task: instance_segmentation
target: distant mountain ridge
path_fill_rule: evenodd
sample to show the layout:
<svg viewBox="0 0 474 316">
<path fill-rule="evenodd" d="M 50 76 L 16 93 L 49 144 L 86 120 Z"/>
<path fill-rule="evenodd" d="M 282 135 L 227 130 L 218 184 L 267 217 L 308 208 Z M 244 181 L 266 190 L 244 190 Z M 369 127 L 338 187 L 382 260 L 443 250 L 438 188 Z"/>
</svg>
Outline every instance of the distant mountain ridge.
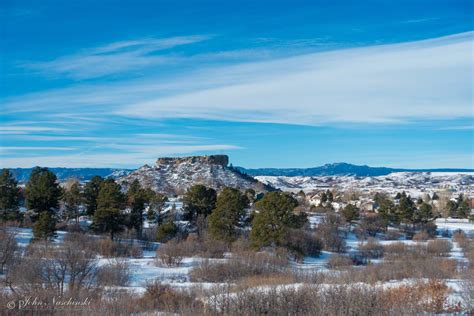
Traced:
<svg viewBox="0 0 474 316">
<path fill-rule="evenodd" d="M 319 167 L 307 168 L 260 168 L 228 167 L 251 176 L 359 176 L 363 177 L 372 176 L 380 176 L 387 175 L 394 172 L 474 172 L 474 169 L 459 168 L 419 169 L 387 168 L 389 167 L 372 167 L 365 165 L 357 165 L 346 163 L 331 163 Z M 72 178 L 82 181 L 87 181 L 91 178 L 96 175 L 103 177 L 119 178 L 129 174 L 137 169 L 105 168 L 58 168 L 54 167 L 49 169 L 56 174 L 60 182 Z M 24 182 L 28 181 L 32 168 L 9 168 L 19 182 Z M 168 159 L 176 159 L 174 158 L 159 158 L 163 163 Z M 217 157 L 216 156 L 207 156 L 209 157 Z"/>
<path fill-rule="evenodd" d="M 60 181 L 64 181 L 70 179 L 76 179 L 80 181 L 89 181 L 92 177 L 97 175 L 105 178 L 108 177 L 117 178 L 125 175 L 133 171 L 133 169 L 105 168 L 70 168 L 54 167 L 49 169 L 57 176 Z M 10 170 L 17 180 L 21 183 L 27 182 L 30 176 L 31 172 L 33 168 L 10 168 Z"/>
<path fill-rule="evenodd" d="M 359 176 L 363 177 L 372 176 L 380 176 L 387 175 L 394 172 L 474 172 L 474 169 L 450 168 L 428 169 L 407 169 L 399 168 L 377 167 L 372 167 L 365 165 L 357 165 L 341 162 L 343 163 L 338 163 L 326 164 L 320 167 L 304 168 L 258 168 L 254 169 L 239 167 L 235 167 L 240 170 L 240 171 L 252 176 Z"/>
</svg>

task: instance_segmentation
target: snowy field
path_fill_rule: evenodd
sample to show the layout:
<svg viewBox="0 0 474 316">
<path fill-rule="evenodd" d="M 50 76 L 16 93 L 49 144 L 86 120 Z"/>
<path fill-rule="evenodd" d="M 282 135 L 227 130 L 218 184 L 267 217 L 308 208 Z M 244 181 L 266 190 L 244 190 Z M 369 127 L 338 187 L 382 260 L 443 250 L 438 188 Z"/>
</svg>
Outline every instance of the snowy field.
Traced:
<svg viewBox="0 0 474 316">
<path fill-rule="evenodd" d="M 131 279 L 127 287 L 122 288 L 132 292 L 139 293 L 144 292 L 148 283 L 157 280 L 170 285 L 175 288 L 188 288 L 193 286 L 207 288 L 217 284 L 214 283 L 190 282 L 189 273 L 191 269 L 199 264 L 204 259 L 199 257 L 190 257 L 184 258 L 182 264 L 177 267 L 165 267 L 156 264 L 156 251 L 144 250 L 141 258 L 121 258 L 130 265 Z M 328 251 L 323 251 L 319 257 L 305 257 L 303 262 L 290 262 L 291 267 L 297 271 L 312 272 L 318 272 L 322 273 L 332 271 L 327 268 L 328 259 L 335 254 Z M 439 233 L 447 229 L 451 232 L 462 230 L 468 233 L 474 232 L 474 224 L 465 221 L 449 219 L 445 221 L 441 220 L 437 220 L 438 230 Z M 24 247 L 28 245 L 32 238 L 32 233 L 31 229 L 25 228 L 15 228 L 17 241 L 20 246 Z M 348 233 L 346 237 L 347 251 L 349 254 L 357 252 L 358 248 L 361 243 L 353 233 Z M 467 261 L 462 251 L 457 243 L 453 242 L 453 246 L 449 258 L 458 260 L 458 262 L 463 263 Z M 397 242 L 402 242 L 408 245 L 413 245 L 418 243 L 412 240 L 407 240 L 402 237 L 400 240 L 383 240 L 381 237 L 380 244 L 385 245 Z M 309 217 L 311 225 L 317 225 L 322 219 L 321 215 L 314 215 Z M 66 233 L 59 231 L 53 242 L 58 243 L 62 242 Z M 457 286 L 455 286 L 459 280 L 449 280 L 448 284 L 453 290 L 453 295 L 456 295 Z M 104 258 L 98 258 L 98 265 L 104 265 L 110 263 L 110 259 Z M 386 282 L 387 286 L 398 284 L 403 281 Z M 375 264 L 384 260 L 383 259 L 371 260 Z M 212 261 L 220 261 L 228 259 L 209 259 Z M 440 239 L 447 239 L 443 237 L 437 237 Z"/>
<path fill-rule="evenodd" d="M 443 231 L 447 230 L 451 233 L 456 231 L 461 230 L 466 234 L 472 237 L 474 237 L 474 223 L 468 221 L 470 220 L 466 219 L 454 219 L 448 218 L 446 219 L 442 218 L 438 218 L 440 219 L 436 219 L 435 223 L 437 226 L 438 231 Z"/>
</svg>

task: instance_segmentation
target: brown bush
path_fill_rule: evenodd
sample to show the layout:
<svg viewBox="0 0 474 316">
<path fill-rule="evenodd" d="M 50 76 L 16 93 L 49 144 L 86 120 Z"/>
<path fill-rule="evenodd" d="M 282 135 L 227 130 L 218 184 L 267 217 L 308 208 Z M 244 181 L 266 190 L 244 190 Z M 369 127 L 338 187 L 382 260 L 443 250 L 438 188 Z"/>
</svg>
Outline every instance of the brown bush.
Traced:
<svg viewBox="0 0 474 316">
<path fill-rule="evenodd" d="M 384 314 L 384 308 L 381 303 L 379 291 L 362 287 L 336 286 L 321 289 L 314 286 L 305 286 L 297 287 L 296 286 L 268 286 L 264 289 L 258 288 L 253 288 L 241 291 L 230 293 L 227 288 L 216 289 L 213 294 L 207 301 L 206 308 L 207 314 L 214 315 L 323 315 L 380 315 Z"/>
<path fill-rule="evenodd" d="M 212 238 L 209 235 L 205 234 L 204 238 L 203 236 L 203 241 L 198 255 L 203 257 L 210 258 L 222 258 L 224 257 L 224 253 L 228 250 L 226 243 Z"/>
<path fill-rule="evenodd" d="M 450 253 L 452 248 L 452 244 L 450 241 L 446 240 L 436 239 L 438 240 L 432 240 L 428 241 L 427 246 L 427 253 L 438 256 L 449 256 Z"/>
<path fill-rule="evenodd" d="M 341 229 L 343 224 L 341 217 L 336 214 L 332 213 L 328 213 L 320 223 L 317 227 L 316 232 L 316 237 L 322 241 L 323 246 L 325 250 L 337 252 L 341 253 L 346 251 L 346 244 L 345 240 L 342 235 Z"/>
<path fill-rule="evenodd" d="M 96 254 L 90 251 L 82 244 L 78 241 L 66 239 L 60 244 L 54 244 L 50 242 L 36 242 L 29 245 L 17 258 L 17 262 L 8 273 L 5 280 L 12 292 L 17 293 L 43 293 L 44 288 L 56 295 L 63 295 L 67 293 L 76 295 L 93 287 L 94 279 L 95 281 L 97 259 Z"/>
<path fill-rule="evenodd" d="M 384 252 L 384 247 L 374 238 L 368 238 L 367 242 L 363 243 L 359 246 L 359 251 L 362 256 L 366 258 L 375 259 L 382 257 Z"/>
<path fill-rule="evenodd" d="M 384 238 L 386 240 L 399 240 L 403 235 L 400 231 L 396 230 L 389 230 L 385 233 Z"/>
<path fill-rule="evenodd" d="M 303 261 L 305 256 L 311 256 L 316 257 L 320 255 L 323 245 L 321 240 L 312 233 L 303 229 L 291 229 L 288 233 L 285 242 L 285 246 L 293 257 L 295 261 L 299 262 Z"/>
<path fill-rule="evenodd" d="M 407 252 L 407 246 L 402 242 L 397 242 L 389 244 L 383 246 L 384 250 L 384 253 L 388 254 L 392 254 L 396 255 L 403 254 Z"/>
<path fill-rule="evenodd" d="M 225 253 L 228 249 L 225 243 L 214 239 L 205 234 L 200 237 L 194 234 L 189 234 L 185 240 L 174 239 L 179 242 L 179 243 L 182 248 L 182 254 L 187 257 L 198 256 L 208 258 L 223 258 Z"/>
<path fill-rule="evenodd" d="M 4 274 L 4 271 L 14 264 L 16 258 L 16 254 L 19 249 L 15 237 L 15 232 L 2 225 L 0 228 L 0 275 Z"/>
<path fill-rule="evenodd" d="M 109 264 L 102 266 L 98 269 L 97 276 L 97 281 L 99 285 L 104 286 L 127 286 L 130 280 L 131 274 L 130 268 L 126 261 L 122 260 L 113 260 Z"/>
<path fill-rule="evenodd" d="M 467 239 L 467 237 L 463 231 L 456 231 L 453 235 L 452 237 L 454 242 L 462 243 L 463 242 Z"/>
<path fill-rule="evenodd" d="M 461 288 L 460 295 L 464 305 L 465 311 L 469 313 L 469 315 L 474 315 L 474 273 L 471 272 L 473 271 L 467 271 L 462 277 Z"/>
<path fill-rule="evenodd" d="M 291 273 L 281 272 L 271 273 L 273 274 L 260 275 L 256 275 L 242 278 L 237 281 L 236 289 L 243 289 L 255 287 L 265 285 L 276 285 L 291 284 L 297 282 L 297 279 L 295 275 Z"/>
<path fill-rule="evenodd" d="M 399 255 L 397 260 L 386 260 L 378 264 L 367 266 L 361 269 L 354 269 L 350 272 L 353 280 L 361 282 L 374 283 L 379 281 L 384 282 L 392 280 L 398 280 L 410 278 L 422 278 L 445 279 L 456 277 L 457 271 L 457 261 L 443 258 L 424 257 L 414 258 L 409 256 Z"/>
<path fill-rule="evenodd" d="M 161 244 L 157 251 L 157 258 L 156 256 L 157 263 L 161 263 L 162 265 L 169 266 L 179 266 L 186 255 L 189 251 L 186 244 L 184 242 L 180 242 L 175 239 L 173 239 L 164 244 Z"/>
<path fill-rule="evenodd" d="M 91 248 L 95 251 L 101 255 L 108 258 L 125 257 L 131 257 L 138 258 L 142 256 L 143 252 L 141 248 L 135 245 L 132 245 L 127 243 L 123 243 L 105 238 L 102 238 L 92 243 Z"/>
<path fill-rule="evenodd" d="M 430 237 L 430 236 L 426 231 L 422 231 L 417 233 L 413 236 L 412 240 L 417 241 L 427 241 Z"/>
<path fill-rule="evenodd" d="M 208 260 L 202 261 L 199 266 L 192 269 L 190 273 L 190 277 L 192 281 L 201 282 L 227 282 L 236 280 L 244 277 L 268 275 L 286 270 L 287 263 L 287 259 L 280 257 L 273 253 L 263 252 L 246 252 L 244 253 L 234 254 L 231 258 L 223 262 L 214 263 Z"/>
<path fill-rule="evenodd" d="M 197 315 L 202 313 L 202 303 L 194 298 L 195 296 L 185 291 L 174 290 L 168 285 L 163 284 L 156 280 L 147 284 L 145 293 L 140 300 L 139 304 L 145 308 L 146 310 L 170 313 L 188 314 L 187 310 L 192 312 L 201 311 Z"/>
<path fill-rule="evenodd" d="M 432 313 L 455 312 L 461 311 L 459 305 L 451 305 L 448 301 L 449 288 L 445 283 L 437 280 L 430 280 L 427 282 L 419 282 L 413 285 L 404 285 L 386 290 L 383 294 L 382 301 L 393 314 L 404 314 L 407 310 L 413 313 Z"/>
<path fill-rule="evenodd" d="M 349 257 L 344 255 L 340 255 L 336 254 L 337 255 L 333 255 L 328 259 L 327 266 L 331 269 L 338 269 L 345 268 L 349 267 L 353 265 L 353 260 Z"/>
</svg>

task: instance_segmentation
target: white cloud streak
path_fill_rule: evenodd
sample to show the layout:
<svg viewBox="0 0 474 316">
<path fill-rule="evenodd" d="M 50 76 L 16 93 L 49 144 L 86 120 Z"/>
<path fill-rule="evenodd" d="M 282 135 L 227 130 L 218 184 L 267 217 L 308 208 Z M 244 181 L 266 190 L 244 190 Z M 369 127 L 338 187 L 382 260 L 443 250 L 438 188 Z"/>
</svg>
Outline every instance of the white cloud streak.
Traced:
<svg viewBox="0 0 474 316">
<path fill-rule="evenodd" d="M 152 53 L 182 45 L 192 44 L 198 42 L 208 39 L 208 36 L 184 36 L 159 39 L 154 38 L 138 40 L 116 42 L 103 46 L 92 49 L 86 50 L 78 54 L 65 56 L 51 61 L 41 62 L 30 62 L 21 64 L 25 68 L 49 74 L 56 74 L 65 75 L 74 79 L 82 79 L 95 78 L 142 68 L 147 66 L 174 61 L 174 58 L 170 56 L 165 56 L 150 54 Z"/>
<path fill-rule="evenodd" d="M 409 43 L 367 47 L 301 55 L 295 57 L 225 66 L 205 68 L 168 78 L 149 77 L 145 79 L 124 81 L 119 83 L 90 86 L 78 85 L 72 88 L 62 89 L 6 100 L 4 108 L 7 113 L 24 112 L 37 112 L 42 114 L 87 116 L 104 118 L 103 114 L 114 114 L 125 117 L 165 119 L 170 118 L 192 118 L 234 121 L 313 125 L 348 123 L 400 123 L 429 119 L 472 118 L 473 114 L 472 88 L 473 84 L 473 67 L 472 48 L 474 31 L 435 39 Z M 134 45 L 127 42 L 102 50 L 120 49 Z"/>
<path fill-rule="evenodd" d="M 303 124 L 337 123 L 343 122 L 398 123 L 410 120 L 468 117 L 473 116 L 473 102 L 472 98 L 473 72 L 472 46 L 473 32 L 437 39 L 411 43 L 379 46 L 305 55 L 288 59 L 252 64 L 247 79 L 218 87 L 158 98 L 125 106 L 118 114 L 137 117 L 153 117 L 157 118 L 184 117 L 223 120 Z M 224 76 L 229 75 L 228 70 L 223 69 Z"/>
<path fill-rule="evenodd" d="M 132 151 L 131 148 L 121 148 L 131 150 L 130 152 L 116 153 L 86 153 L 63 155 L 41 155 L 14 157 L 6 157 L 0 159 L 0 167 L 21 167 L 25 168 L 39 165 L 53 167 L 119 167 L 130 168 L 137 167 L 146 163 L 152 164 L 157 157 L 169 155 L 189 154 L 197 152 L 213 152 L 240 149 L 240 147 L 222 144 L 215 144 L 211 145 L 199 145 L 171 146 L 147 147 L 135 146 Z"/>
</svg>

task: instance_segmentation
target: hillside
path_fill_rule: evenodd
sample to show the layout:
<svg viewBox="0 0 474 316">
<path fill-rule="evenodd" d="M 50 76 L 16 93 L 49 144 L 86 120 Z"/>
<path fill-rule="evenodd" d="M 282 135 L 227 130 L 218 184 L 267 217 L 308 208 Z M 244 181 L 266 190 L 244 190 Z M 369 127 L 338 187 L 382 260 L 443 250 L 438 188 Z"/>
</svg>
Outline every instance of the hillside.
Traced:
<svg viewBox="0 0 474 316">
<path fill-rule="evenodd" d="M 409 169 L 380 167 L 372 167 L 365 165 L 356 165 L 345 163 L 333 163 L 331 164 L 326 164 L 322 166 L 309 168 L 263 168 L 249 169 L 241 167 L 237 167 L 240 171 L 253 176 L 286 176 L 290 177 L 295 176 L 358 176 L 362 177 L 373 176 L 381 176 L 396 172 L 474 172 L 474 169 L 452 169 L 448 168 L 432 169 Z"/>
<path fill-rule="evenodd" d="M 453 192 L 474 194 L 474 173 L 470 172 L 437 172 L 433 173 L 425 172 L 399 172 L 387 175 L 362 177 L 356 176 L 295 176 L 291 177 L 281 176 L 257 176 L 256 178 L 262 182 L 284 191 L 296 191 L 303 190 L 307 192 L 314 190 L 332 188 L 338 188 L 343 190 L 354 189 L 361 191 L 386 192 L 393 193 L 398 192 L 403 190 L 411 192 L 415 195 L 419 195 L 422 192 L 434 191 L 442 189 L 448 189 Z"/>
<path fill-rule="evenodd" d="M 228 166 L 228 156 L 224 155 L 215 155 L 211 156 L 196 156 L 177 158 L 159 158 L 156 162 L 154 166 L 145 165 L 123 177 L 118 178 L 118 182 L 124 185 L 138 179 L 143 186 L 151 188 L 156 191 L 167 194 L 182 194 L 191 186 L 195 184 L 202 184 L 212 187 L 217 190 L 227 186 L 235 188 L 244 189 L 252 188 L 258 192 L 272 190 L 273 188 L 260 182 L 252 177 L 248 176 L 233 168 Z"/>
</svg>

